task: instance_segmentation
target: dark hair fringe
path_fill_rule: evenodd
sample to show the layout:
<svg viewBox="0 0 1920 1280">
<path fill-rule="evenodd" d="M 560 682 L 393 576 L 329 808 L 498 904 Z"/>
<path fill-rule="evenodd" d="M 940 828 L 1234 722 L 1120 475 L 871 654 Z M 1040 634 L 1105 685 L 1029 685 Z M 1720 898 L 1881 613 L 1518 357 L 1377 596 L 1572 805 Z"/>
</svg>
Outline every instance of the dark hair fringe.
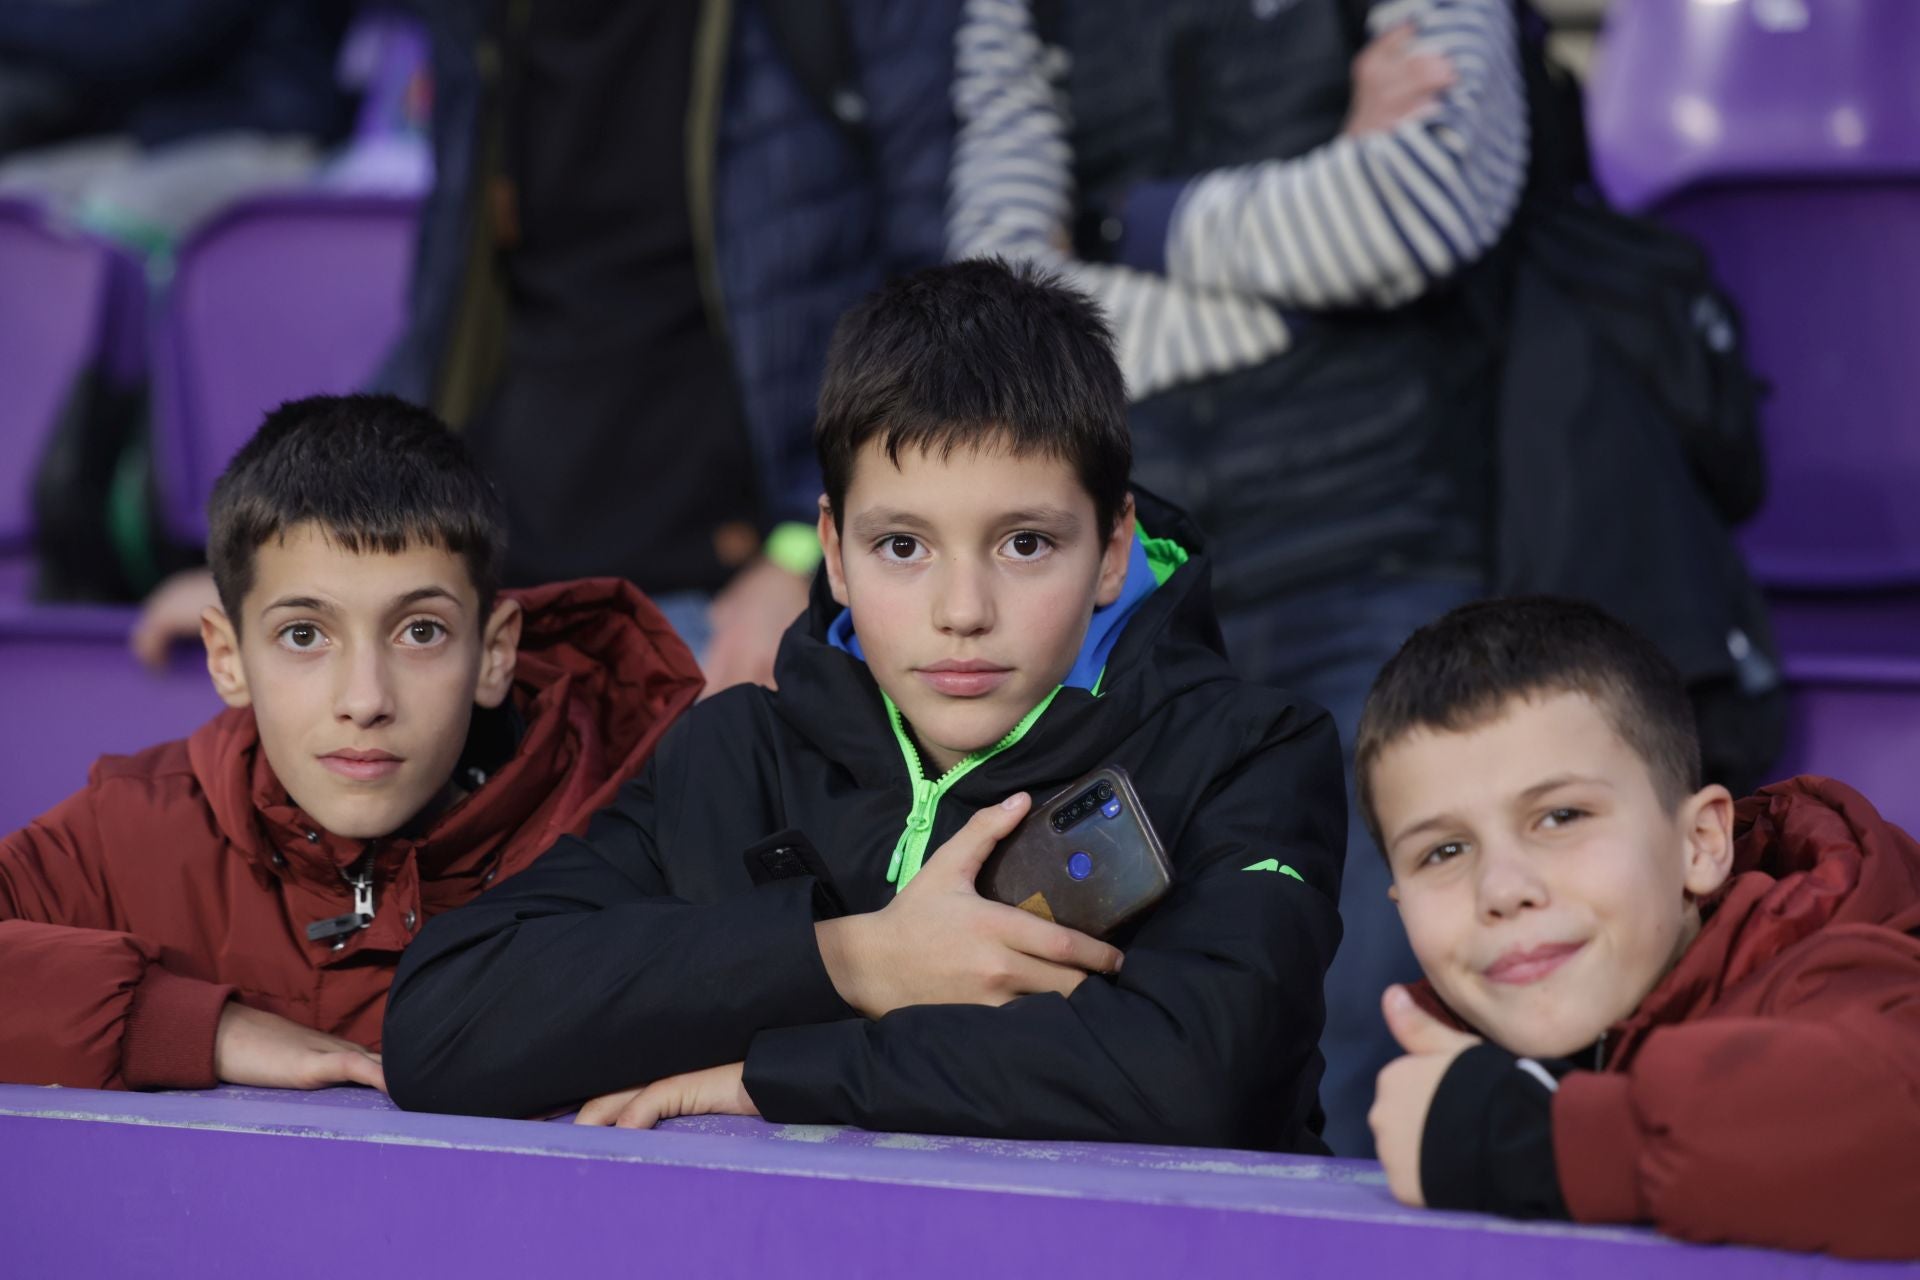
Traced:
<svg viewBox="0 0 1920 1280">
<path fill-rule="evenodd" d="M 1132 460 L 1124 380 L 1113 352 L 1113 337 L 1098 307 L 1088 296 L 1038 268 L 991 257 L 929 268 L 887 283 L 845 314 L 834 332 L 818 407 L 815 442 L 832 516 L 839 522 L 857 454 L 877 436 L 894 463 L 909 448 L 945 458 L 958 448 L 1000 443 L 1018 456 L 1048 455 L 1069 462 L 1094 501 L 1103 531 L 1110 533 L 1124 508 Z"/>
<path fill-rule="evenodd" d="M 1701 787 L 1702 764 L 1694 714 L 1680 674 L 1652 642 L 1605 611 L 1581 601 L 1546 595 L 1487 600 L 1462 606 L 1416 631 L 1384 666 L 1370 691 L 1356 736 L 1354 766 L 1358 803 L 1376 845 L 1386 853 L 1371 790 L 1371 771 L 1385 748 L 1415 729 L 1463 732 L 1501 716 L 1513 700 L 1563 693 L 1583 693 L 1598 705 L 1616 732 L 1646 764 L 1660 799 L 1671 809 Z"/>
<path fill-rule="evenodd" d="M 485 612 L 497 592 L 506 545 L 505 516 L 500 499 L 456 435 L 428 410 L 386 395 L 321 395 L 285 403 L 271 413 L 216 482 L 209 505 L 208 557 L 223 607 L 238 630 L 241 604 L 252 585 L 257 549 L 305 523 L 317 525 L 331 542 L 349 552 L 398 553 L 413 545 L 436 545 L 464 560 Z"/>
</svg>

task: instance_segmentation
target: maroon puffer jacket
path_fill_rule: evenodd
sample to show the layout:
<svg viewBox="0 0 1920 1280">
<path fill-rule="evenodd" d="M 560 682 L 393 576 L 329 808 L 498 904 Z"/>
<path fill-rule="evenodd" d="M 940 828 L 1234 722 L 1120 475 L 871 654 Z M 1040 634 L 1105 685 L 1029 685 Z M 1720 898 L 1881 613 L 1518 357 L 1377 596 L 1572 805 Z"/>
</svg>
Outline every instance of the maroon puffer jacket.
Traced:
<svg viewBox="0 0 1920 1280">
<path fill-rule="evenodd" d="M 338 950 L 306 938 L 306 924 L 350 910 L 351 894 L 342 872 L 362 856 L 366 843 L 332 837 L 295 807 L 265 760 L 251 710 L 226 710 L 185 740 L 96 763 L 87 787 L 0 844 L 0 1081 L 101 1088 L 205 1087 L 213 1084 L 214 1037 L 221 1010 L 229 998 L 377 1048 L 389 982 L 401 951 L 425 922 L 522 869 L 566 833 L 578 831 L 644 761 L 665 729 L 696 697 L 702 681 L 692 656 L 651 603 L 627 582 L 609 579 L 556 584 L 513 594 L 527 611 L 512 695 L 525 725 L 513 759 L 416 837 L 378 840 L 374 858 L 376 918 Z"/>
</svg>

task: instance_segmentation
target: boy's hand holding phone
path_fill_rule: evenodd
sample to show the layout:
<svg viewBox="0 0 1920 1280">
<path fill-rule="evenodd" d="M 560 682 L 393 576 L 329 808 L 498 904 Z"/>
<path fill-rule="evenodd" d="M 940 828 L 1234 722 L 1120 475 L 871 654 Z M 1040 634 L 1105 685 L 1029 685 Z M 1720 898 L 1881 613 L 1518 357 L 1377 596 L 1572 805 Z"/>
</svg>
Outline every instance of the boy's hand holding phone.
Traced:
<svg viewBox="0 0 1920 1280">
<path fill-rule="evenodd" d="M 1089 973 L 1117 973 L 1123 956 L 1115 947 L 1016 908 L 982 898 L 974 883 L 986 859 L 1028 812 L 1031 800 L 1023 792 L 978 813 L 928 860 L 909 884 L 881 911 L 822 921 L 815 926 L 823 961 L 841 998 L 868 1017 L 877 1018 L 897 1008 L 922 1004 L 975 1004 L 998 1006 L 1025 995 L 1049 991 L 1070 995 Z"/>
<path fill-rule="evenodd" d="M 1422 1207 L 1427 1202 L 1421 1183 L 1422 1140 L 1430 1107 L 1443 1078 L 1459 1053 L 1480 1043 L 1480 1039 L 1442 1024 L 1419 1007 L 1403 986 L 1388 987 L 1381 1004 L 1389 1028 L 1406 1054 L 1385 1066 L 1378 1076 L 1375 1101 L 1367 1118 L 1375 1136 L 1377 1152 L 1394 1196 L 1407 1205 Z"/>
</svg>

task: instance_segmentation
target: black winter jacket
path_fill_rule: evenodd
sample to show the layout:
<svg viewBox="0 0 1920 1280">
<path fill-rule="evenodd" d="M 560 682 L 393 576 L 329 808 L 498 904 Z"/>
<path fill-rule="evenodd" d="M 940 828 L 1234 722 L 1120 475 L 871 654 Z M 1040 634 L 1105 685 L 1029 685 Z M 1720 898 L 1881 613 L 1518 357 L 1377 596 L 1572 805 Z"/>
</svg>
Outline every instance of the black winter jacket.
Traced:
<svg viewBox="0 0 1920 1280">
<path fill-rule="evenodd" d="M 687 714 L 583 838 L 567 838 L 526 871 L 470 905 L 432 921 L 402 959 L 384 1031 L 385 1072 L 394 1098 L 407 1108 L 527 1116 L 664 1076 L 744 1059 L 746 1089 L 768 1120 L 982 1136 L 1126 1141 L 1318 1151 L 1322 978 L 1336 948 L 1345 815 L 1339 744 L 1329 716 L 1283 692 L 1240 682 L 1222 654 L 1204 557 L 1196 553 L 1139 606 L 1112 652 L 1099 693 L 1063 688 L 1022 739 L 947 782 L 928 780 L 902 743 L 867 666 L 824 639 L 838 608 L 818 583 L 811 611 L 786 634 L 776 668 L 779 690 L 732 688 Z M 1070 996 L 1032 995 L 1003 1006 L 915 1006 L 867 1021 L 837 996 L 815 945 L 816 894 L 808 878 L 752 888 L 742 853 L 770 834 L 797 827 L 819 851 L 849 911 L 876 911 L 889 900 L 888 859 L 910 818 L 932 818 L 927 848 L 934 851 L 977 809 L 1024 788 L 1040 797 L 1109 761 L 1127 768 L 1176 870 L 1172 893 L 1116 940 L 1127 956 L 1119 975 L 1090 977 Z M 1142 524 L 1191 548 L 1199 541 L 1182 516 L 1142 497 Z"/>
</svg>

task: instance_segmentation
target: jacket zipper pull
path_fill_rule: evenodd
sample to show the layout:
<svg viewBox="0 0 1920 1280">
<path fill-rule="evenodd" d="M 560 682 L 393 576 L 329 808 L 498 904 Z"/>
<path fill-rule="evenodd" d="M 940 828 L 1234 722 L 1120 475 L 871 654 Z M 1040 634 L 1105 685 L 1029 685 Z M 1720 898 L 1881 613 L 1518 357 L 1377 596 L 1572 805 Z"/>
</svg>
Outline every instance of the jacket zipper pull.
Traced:
<svg viewBox="0 0 1920 1280">
<path fill-rule="evenodd" d="M 348 913 L 313 922 L 306 927 L 309 941 L 332 941 L 334 951 L 344 948 L 348 936 L 369 926 L 375 917 L 372 865 L 373 854 L 370 848 L 352 867 L 341 873 L 353 890 L 352 910 Z"/>
<path fill-rule="evenodd" d="M 936 799 L 936 783 L 923 779 L 915 779 L 912 784 L 913 797 L 906 825 L 892 853 L 885 879 L 900 889 L 917 873 L 924 857 L 927 834 L 931 828 L 931 811 Z"/>
</svg>

